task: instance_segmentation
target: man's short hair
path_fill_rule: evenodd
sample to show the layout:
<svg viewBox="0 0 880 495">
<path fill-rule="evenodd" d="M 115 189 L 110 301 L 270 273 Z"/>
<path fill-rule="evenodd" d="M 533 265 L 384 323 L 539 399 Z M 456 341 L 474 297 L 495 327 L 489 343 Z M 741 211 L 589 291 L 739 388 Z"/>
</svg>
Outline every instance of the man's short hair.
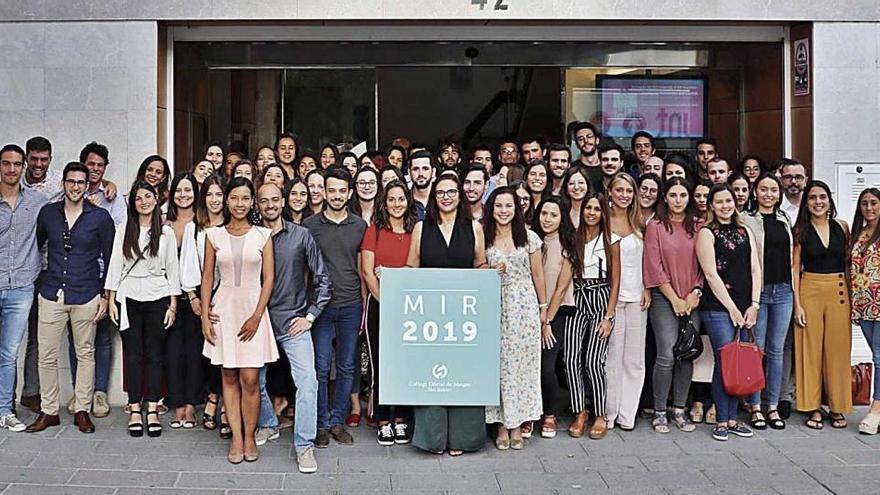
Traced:
<svg viewBox="0 0 880 495">
<path fill-rule="evenodd" d="M 7 152 L 13 152 L 18 153 L 21 157 L 24 162 L 26 155 L 24 151 L 21 147 L 15 144 L 10 143 L 3 146 L 0 150 L 0 155 Z"/>
<path fill-rule="evenodd" d="M 432 168 L 435 166 L 434 158 L 431 152 L 426 150 L 419 150 L 412 154 L 409 158 L 409 165 L 412 166 L 413 161 L 419 159 L 428 159 L 430 163 Z"/>
<path fill-rule="evenodd" d="M 655 140 L 652 134 L 646 131 L 638 131 L 632 136 L 631 141 L 631 150 L 635 150 L 636 139 L 642 137 L 648 139 L 650 143 L 652 148 L 656 148 L 655 144 Z"/>
<path fill-rule="evenodd" d="M 79 155 L 79 163 L 84 164 L 86 163 L 88 155 L 93 153 L 104 159 L 105 165 L 109 165 L 109 152 L 106 146 L 93 141 L 85 146 L 81 151 Z"/>
<path fill-rule="evenodd" d="M 717 143 L 715 139 L 708 137 L 698 139 L 695 145 L 695 149 L 698 149 L 700 145 L 704 145 L 705 144 L 710 145 L 715 149 L 717 150 Z"/>
<path fill-rule="evenodd" d="M 349 188 L 351 188 L 353 181 L 352 176 L 347 168 L 340 166 L 335 165 L 328 168 L 324 176 L 325 181 L 331 179 L 331 178 L 343 181 L 347 183 Z"/>
<path fill-rule="evenodd" d="M 573 129 L 573 137 L 577 138 L 576 137 L 577 133 L 582 130 L 587 129 L 591 131 L 597 138 L 601 136 L 598 130 L 592 123 L 584 121 L 585 122 L 580 122 L 575 125 Z"/>
<path fill-rule="evenodd" d="M 723 162 L 727 167 L 728 171 L 732 171 L 731 166 L 729 162 L 723 158 L 716 156 L 707 162 L 707 169 L 709 165 L 710 165 Z"/>
<path fill-rule="evenodd" d="M 549 163 L 550 153 L 553 152 L 561 152 L 559 151 L 565 152 L 570 163 L 572 159 L 571 151 L 568 147 L 563 144 L 559 143 L 551 143 L 547 148 L 547 160 Z"/>
<path fill-rule="evenodd" d="M 27 140 L 25 148 L 27 154 L 30 154 L 32 152 L 49 152 L 51 156 L 52 146 L 49 140 L 42 136 L 36 136 Z"/>
<path fill-rule="evenodd" d="M 488 171 L 481 164 L 472 162 L 465 168 L 461 177 L 462 183 L 466 179 L 468 175 L 474 172 L 480 172 L 485 183 L 489 181 L 489 177 Z"/>
<path fill-rule="evenodd" d="M 65 180 L 67 179 L 69 173 L 74 172 L 82 172 L 88 177 L 90 172 L 88 168 L 84 164 L 80 162 L 70 162 L 65 165 L 63 171 L 63 175 L 62 179 Z"/>
<path fill-rule="evenodd" d="M 598 155 L 601 160 L 603 155 L 610 151 L 618 151 L 622 161 L 624 159 L 625 153 L 624 149 L 619 144 L 615 143 L 607 143 L 600 146 L 598 151 Z"/>
</svg>

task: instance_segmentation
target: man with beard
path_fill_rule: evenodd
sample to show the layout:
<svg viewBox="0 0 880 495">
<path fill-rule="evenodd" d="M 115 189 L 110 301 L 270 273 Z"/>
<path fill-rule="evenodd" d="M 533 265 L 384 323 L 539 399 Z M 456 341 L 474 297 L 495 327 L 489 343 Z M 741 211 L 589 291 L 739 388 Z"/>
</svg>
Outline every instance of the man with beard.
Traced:
<svg viewBox="0 0 880 495">
<path fill-rule="evenodd" d="M 475 147 L 472 152 L 471 166 L 475 164 L 484 167 L 489 177 L 486 183 L 485 191 L 483 197 L 484 203 L 491 193 L 497 187 L 507 185 L 506 173 L 494 173 L 495 169 L 494 163 L 492 157 L 492 151 L 489 146 L 480 144 Z"/>
<path fill-rule="evenodd" d="M 508 184 L 522 180 L 524 168 L 520 161 L 520 156 L 517 144 L 513 141 L 506 141 L 501 143 L 498 154 L 499 170 L 499 174 L 504 174 Z"/>
<path fill-rule="evenodd" d="M 330 283 L 319 248 L 308 229 L 280 218 L 284 202 L 281 189 L 269 182 L 260 187 L 258 194 L 258 205 L 265 227 L 272 229 L 275 264 L 275 279 L 268 309 L 277 344 L 280 350 L 286 353 L 296 390 L 294 432 L 294 441 L 299 471 L 305 473 L 317 472 L 317 466 L 313 449 L 317 423 L 316 416 L 318 396 L 318 384 L 315 367 L 315 356 L 311 329 L 330 299 Z M 277 419 L 265 389 L 266 366 L 260 372 L 261 392 L 261 421 L 264 416 L 275 423 L 274 431 L 277 432 Z M 273 432 L 272 425 L 261 422 L 256 435 L 268 440 Z M 305 279 L 310 279 L 311 284 L 302 284 Z"/>
<path fill-rule="evenodd" d="M 581 166 L 586 170 L 587 178 L 591 185 L 595 185 L 600 183 L 602 179 L 602 174 L 601 163 L 598 154 L 598 147 L 600 135 L 598 131 L 594 125 L 588 122 L 580 122 L 574 129 L 575 142 L 581 154 L 576 163 Z"/>
<path fill-rule="evenodd" d="M 528 165 L 541 161 L 545 159 L 545 151 L 547 147 L 546 140 L 540 137 L 536 136 L 534 137 L 528 137 L 523 140 L 521 144 L 522 159 L 525 164 Z"/>
<path fill-rule="evenodd" d="M 486 186 L 489 176 L 485 169 L 479 165 L 471 165 L 465 172 L 463 179 L 463 189 L 466 197 L 467 203 L 472 215 L 472 220 L 481 220 L 483 216 L 483 198 L 486 190 Z"/>
<path fill-rule="evenodd" d="M 113 221 L 108 212 L 84 200 L 89 172 L 86 166 L 78 162 L 71 162 L 65 168 L 63 174 L 65 197 L 63 201 L 47 204 L 39 212 L 37 232 L 38 245 L 47 244 L 48 266 L 40 288 L 39 303 L 40 318 L 38 332 L 40 388 L 42 401 L 40 416 L 27 428 L 27 432 L 38 432 L 60 424 L 59 414 L 58 355 L 60 340 L 70 322 L 78 364 L 75 382 L 74 423 L 82 433 L 94 433 L 94 425 L 89 417 L 95 381 L 94 342 L 97 322 L 106 316 L 108 294 L 103 291 L 106 274 L 100 263 L 105 267 L 109 266 L 115 231 Z"/>
<path fill-rule="evenodd" d="M 352 195 L 352 178 L 349 172 L 341 167 L 328 168 L 325 180 L 326 206 L 324 210 L 306 219 L 303 224 L 311 233 L 319 247 L 326 265 L 332 288 L 331 300 L 315 322 L 312 332 L 318 382 L 317 433 L 314 446 L 321 448 L 328 447 L 331 435 L 339 444 L 353 444 L 353 437 L 345 429 L 343 424 L 348 412 L 358 346 L 358 337 L 362 314 L 361 283 L 359 268 L 359 254 L 360 244 L 368 225 L 363 219 L 348 212 L 347 205 Z M 333 342 L 335 336 L 336 376 L 333 399 L 329 398 L 328 384 L 331 370 L 331 355 L 334 351 Z"/>
<path fill-rule="evenodd" d="M 565 173 L 571 165 L 571 152 L 566 146 L 558 143 L 553 143 L 548 148 L 548 164 L 552 179 L 552 194 L 558 196 L 560 193 L 563 177 Z"/>
<path fill-rule="evenodd" d="M 410 157 L 409 172 L 409 177 L 412 184 L 411 190 L 415 209 L 418 218 L 421 222 L 424 218 L 430 194 L 430 190 L 434 176 L 434 159 L 431 153 L 425 150 L 415 151 Z"/>
<path fill-rule="evenodd" d="M 447 138 L 439 144 L 439 164 L 441 168 L 441 171 L 452 170 L 459 172 L 458 168 L 461 164 L 461 147 L 457 140 L 451 138 Z"/>
<path fill-rule="evenodd" d="M 624 151 L 622 147 L 616 143 L 602 145 L 598 152 L 601 163 L 601 168 L 603 176 L 601 181 L 597 184 L 591 184 L 591 190 L 599 191 L 604 193 L 607 189 L 607 186 L 611 180 L 623 167 L 623 161 Z"/>
<path fill-rule="evenodd" d="M 278 162 L 286 172 L 288 177 L 292 178 L 297 176 L 294 164 L 298 155 L 298 144 L 295 137 L 291 134 L 286 132 L 281 134 L 275 144 L 275 151 L 278 158 Z"/>
<path fill-rule="evenodd" d="M 656 175 L 661 178 L 662 175 L 662 170 L 664 165 L 664 161 L 660 157 L 654 156 L 649 156 L 645 161 L 640 167 L 639 172 L 642 176 L 643 175 L 651 173 Z"/>
</svg>

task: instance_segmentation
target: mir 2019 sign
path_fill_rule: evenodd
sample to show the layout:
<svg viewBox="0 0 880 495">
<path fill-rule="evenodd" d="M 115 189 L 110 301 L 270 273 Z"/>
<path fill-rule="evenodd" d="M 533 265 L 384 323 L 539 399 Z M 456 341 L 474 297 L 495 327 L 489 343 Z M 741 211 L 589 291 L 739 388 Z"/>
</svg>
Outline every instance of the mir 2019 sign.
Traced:
<svg viewBox="0 0 880 495">
<path fill-rule="evenodd" d="M 380 361 L 379 365 L 380 403 L 410 405 L 498 405 L 500 396 L 500 278 L 495 270 L 459 269 L 382 269 L 380 289 Z"/>
</svg>

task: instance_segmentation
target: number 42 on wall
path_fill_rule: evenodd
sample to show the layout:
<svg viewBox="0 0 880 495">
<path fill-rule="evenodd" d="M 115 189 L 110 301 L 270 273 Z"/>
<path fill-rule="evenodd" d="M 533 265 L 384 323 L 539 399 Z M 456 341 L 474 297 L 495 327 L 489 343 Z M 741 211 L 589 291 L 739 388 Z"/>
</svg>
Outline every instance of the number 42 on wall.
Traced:
<svg viewBox="0 0 880 495">
<path fill-rule="evenodd" d="M 493 2 L 494 4 L 493 10 L 498 11 L 508 10 L 508 0 L 471 0 L 471 5 L 479 5 L 480 10 L 484 10 L 488 3 Z"/>
</svg>

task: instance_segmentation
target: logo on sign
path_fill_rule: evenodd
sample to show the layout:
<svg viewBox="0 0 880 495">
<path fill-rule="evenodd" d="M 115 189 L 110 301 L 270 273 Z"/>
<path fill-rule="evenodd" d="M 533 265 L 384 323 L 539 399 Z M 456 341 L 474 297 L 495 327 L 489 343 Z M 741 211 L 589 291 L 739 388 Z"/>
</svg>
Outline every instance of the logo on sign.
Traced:
<svg viewBox="0 0 880 495">
<path fill-rule="evenodd" d="M 433 366 L 432 370 L 432 374 L 435 379 L 442 379 L 447 377 L 448 373 L 448 369 L 446 365 L 438 364 Z"/>
</svg>

